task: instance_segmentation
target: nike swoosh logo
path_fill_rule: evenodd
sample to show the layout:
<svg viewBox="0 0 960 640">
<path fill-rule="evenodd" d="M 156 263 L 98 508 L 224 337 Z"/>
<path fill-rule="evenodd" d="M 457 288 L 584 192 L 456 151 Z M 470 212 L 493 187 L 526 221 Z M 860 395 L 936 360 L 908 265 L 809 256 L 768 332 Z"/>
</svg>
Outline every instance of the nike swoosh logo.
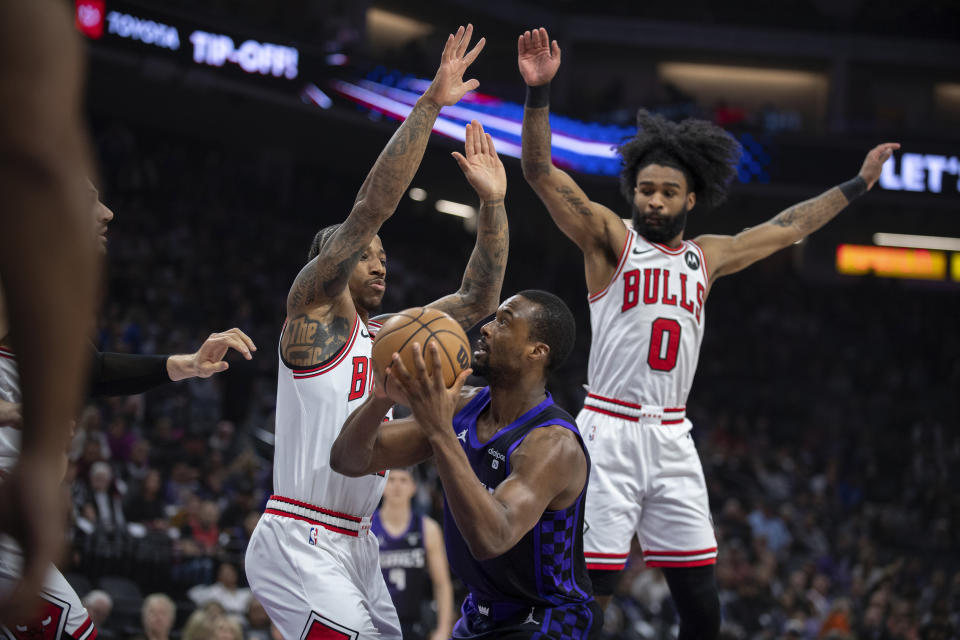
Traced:
<svg viewBox="0 0 960 640">
<path fill-rule="evenodd" d="M 362 330 L 361 331 L 361 336 L 365 338 L 370 338 L 370 336 L 366 331 Z"/>
<path fill-rule="evenodd" d="M 652 251 L 652 249 L 648 249 L 643 251 L 640 251 L 636 248 L 634 248 L 632 252 L 634 254 L 640 255 Z"/>
</svg>

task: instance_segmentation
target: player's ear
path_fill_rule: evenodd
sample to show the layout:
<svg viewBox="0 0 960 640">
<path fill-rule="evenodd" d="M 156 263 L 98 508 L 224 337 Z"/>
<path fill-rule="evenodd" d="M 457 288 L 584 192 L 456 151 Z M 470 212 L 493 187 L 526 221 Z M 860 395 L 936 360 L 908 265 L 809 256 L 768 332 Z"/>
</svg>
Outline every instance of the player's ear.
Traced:
<svg viewBox="0 0 960 640">
<path fill-rule="evenodd" d="M 696 201 L 696 195 L 694 191 L 689 191 L 686 195 L 686 200 L 687 210 L 689 211 L 693 209 L 695 205 Z"/>
<path fill-rule="evenodd" d="M 546 368 L 550 354 L 550 347 L 546 343 L 540 342 L 535 342 L 529 356 L 545 367 Z"/>
</svg>

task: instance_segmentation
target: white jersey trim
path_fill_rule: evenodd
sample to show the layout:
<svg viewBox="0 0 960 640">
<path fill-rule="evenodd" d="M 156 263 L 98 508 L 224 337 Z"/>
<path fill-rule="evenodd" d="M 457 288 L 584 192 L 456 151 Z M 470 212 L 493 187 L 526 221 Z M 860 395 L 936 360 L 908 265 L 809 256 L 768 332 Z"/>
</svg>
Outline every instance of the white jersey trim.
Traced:
<svg viewBox="0 0 960 640">
<path fill-rule="evenodd" d="M 602 290 L 594 294 L 588 296 L 588 302 L 592 303 L 604 297 L 611 287 L 617 280 L 621 271 L 626 263 L 628 255 L 628 250 L 632 242 L 633 236 L 636 235 L 634 231 L 628 228 L 625 242 L 620 254 L 616 271 Z"/>
</svg>

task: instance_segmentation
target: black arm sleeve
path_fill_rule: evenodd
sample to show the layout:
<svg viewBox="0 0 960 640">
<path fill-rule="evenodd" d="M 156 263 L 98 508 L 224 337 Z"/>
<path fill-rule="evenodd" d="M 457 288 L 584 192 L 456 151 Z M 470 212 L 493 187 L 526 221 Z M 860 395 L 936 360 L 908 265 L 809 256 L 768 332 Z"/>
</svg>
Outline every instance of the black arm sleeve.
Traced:
<svg viewBox="0 0 960 640">
<path fill-rule="evenodd" d="M 135 395 L 171 381 L 166 368 L 168 356 L 110 353 L 95 351 L 91 363 L 89 393 L 90 397 L 129 395 Z"/>
</svg>

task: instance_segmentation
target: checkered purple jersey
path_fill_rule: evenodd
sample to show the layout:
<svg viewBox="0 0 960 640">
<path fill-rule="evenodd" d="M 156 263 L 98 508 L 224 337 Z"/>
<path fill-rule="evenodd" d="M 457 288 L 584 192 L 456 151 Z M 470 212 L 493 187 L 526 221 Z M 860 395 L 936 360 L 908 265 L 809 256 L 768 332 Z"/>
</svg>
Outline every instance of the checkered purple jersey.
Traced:
<svg viewBox="0 0 960 640">
<path fill-rule="evenodd" d="M 532 637 L 567 638 L 585 638 L 598 630 L 599 622 L 583 552 L 583 511 L 587 482 L 571 507 L 556 511 L 545 511 L 531 530 L 511 549 L 497 558 L 481 561 L 474 559 L 444 499 L 444 537 L 451 570 L 463 581 L 470 591 L 453 634 L 455 638 L 465 638 L 520 626 L 531 631 Z M 481 483 L 492 493 L 510 474 L 510 456 L 530 432 L 540 427 L 557 426 L 568 429 L 576 435 L 587 461 L 589 478 L 589 458 L 573 417 L 554 403 L 551 396 L 499 431 L 485 443 L 479 442 L 476 428 L 477 418 L 490 404 L 490 391 L 486 386 L 453 418 L 453 427 L 472 467 Z"/>
</svg>

